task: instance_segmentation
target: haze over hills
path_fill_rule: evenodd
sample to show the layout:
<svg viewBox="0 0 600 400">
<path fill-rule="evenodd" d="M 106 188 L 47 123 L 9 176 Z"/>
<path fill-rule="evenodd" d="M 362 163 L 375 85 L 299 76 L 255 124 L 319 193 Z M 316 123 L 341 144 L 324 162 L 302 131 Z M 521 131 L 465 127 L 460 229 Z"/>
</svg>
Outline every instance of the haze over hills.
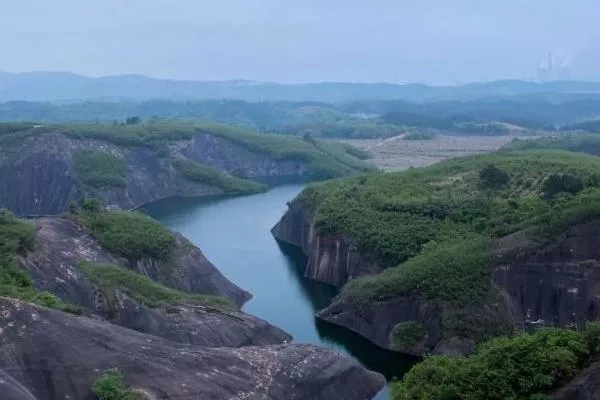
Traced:
<svg viewBox="0 0 600 400">
<path fill-rule="evenodd" d="M 93 78 L 66 72 L 38 72 L 16 73 L 0 72 L 0 101 L 11 101 L 15 100 L 61 102 L 92 100 L 144 100 L 160 98 L 165 99 L 191 100 L 210 99 L 238 99 L 248 101 L 263 101 L 267 100 L 339 102 L 355 100 L 385 100 L 398 99 L 417 102 L 448 100 L 469 100 L 487 97 L 504 97 L 553 93 L 554 94 L 571 94 L 575 93 L 600 94 L 600 82 L 566 81 L 555 81 L 542 83 L 514 80 L 503 80 L 454 86 L 431 86 L 423 84 L 409 84 L 333 82 L 298 84 L 285 84 L 237 80 L 221 81 L 191 81 L 158 79 L 137 75 L 121 75 Z"/>
</svg>

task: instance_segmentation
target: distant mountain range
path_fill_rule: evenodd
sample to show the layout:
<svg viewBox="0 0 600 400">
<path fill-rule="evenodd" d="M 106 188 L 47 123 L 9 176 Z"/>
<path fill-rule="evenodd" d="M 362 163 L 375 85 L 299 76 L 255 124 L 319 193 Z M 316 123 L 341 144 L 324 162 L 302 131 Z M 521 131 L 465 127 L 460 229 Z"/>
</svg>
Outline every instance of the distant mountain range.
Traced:
<svg viewBox="0 0 600 400">
<path fill-rule="evenodd" d="M 286 101 L 306 101 L 339 102 L 373 100 L 391 100 L 395 99 L 416 102 L 459 100 L 550 94 L 600 94 L 600 82 L 562 81 L 539 83 L 514 80 L 503 80 L 485 83 L 476 83 L 454 86 L 430 86 L 422 84 L 410 84 L 402 85 L 383 83 L 329 83 L 285 84 L 245 81 L 221 81 L 215 82 L 164 80 L 135 75 L 126 75 L 92 78 L 65 72 L 44 72 L 10 73 L 0 72 L 0 101 L 11 101 L 15 100 L 56 102 L 141 100 L 156 99 L 184 100 L 237 99 L 254 102 L 271 100 Z"/>
</svg>

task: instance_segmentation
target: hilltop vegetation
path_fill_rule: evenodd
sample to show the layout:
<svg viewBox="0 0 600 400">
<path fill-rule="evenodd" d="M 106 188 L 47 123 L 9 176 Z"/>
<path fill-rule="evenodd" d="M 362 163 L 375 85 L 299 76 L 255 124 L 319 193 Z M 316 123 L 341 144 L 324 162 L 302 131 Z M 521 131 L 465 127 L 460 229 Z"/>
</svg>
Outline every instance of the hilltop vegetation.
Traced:
<svg viewBox="0 0 600 400">
<path fill-rule="evenodd" d="M 460 399 L 481 400 L 527 399 L 534 400 L 546 399 L 546 393 L 568 382 L 579 371 L 599 357 L 600 324 L 592 322 L 584 332 L 561 329 L 541 329 L 532 334 L 523 334 L 513 337 L 504 337 L 495 339 L 480 345 L 477 353 L 467 358 L 440 356 L 429 357 L 411 369 L 400 382 L 393 384 L 393 400 L 456 400 Z"/>
<path fill-rule="evenodd" d="M 372 167 L 362 161 L 365 157 L 364 153 L 345 144 L 314 139 L 309 136 L 301 137 L 260 133 L 243 128 L 213 123 L 196 122 L 188 124 L 180 123 L 132 124 L 133 125 L 73 124 L 36 126 L 32 124 L 0 124 L 0 142 L 9 151 L 11 147 L 21 142 L 23 138 L 45 132 L 59 132 L 78 140 L 96 140 L 105 141 L 122 146 L 139 146 L 151 149 L 161 158 L 170 154 L 169 145 L 173 142 L 192 139 L 195 135 L 206 133 L 229 140 L 251 151 L 264 154 L 277 161 L 292 160 L 308 163 L 310 177 L 317 179 L 326 179 L 373 170 Z M 116 159 L 110 154 L 85 151 L 78 155 L 78 171 L 82 171 L 82 179 L 93 186 L 119 186 L 126 182 L 124 168 L 121 160 Z"/>
<path fill-rule="evenodd" d="M 379 301 L 405 295 L 419 295 L 441 308 L 445 332 L 482 339 L 511 331 L 495 313 L 503 311 L 486 308 L 497 295 L 490 287 L 489 275 L 494 262 L 490 256 L 495 240 L 511 233 L 527 229 L 528 239 L 524 246 L 539 247 L 554 234 L 591 215 L 600 215 L 600 158 L 568 152 L 532 150 L 500 153 L 454 159 L 429 167 L 397 173 L 378 173 L 311 185 L 297 200 L 313 211 L 319 234 L 342 234 L 352 238 L 361 252 L 376 257 L 389 267 L 380 274 L 352 280 L 344 288 L 341 295 L 345 300 L 357 304 Z"/>
<path fill-rule="evenodd" d="M 541 149 L 558 149 L 591 154 L 596 155 L 600 155 L 600 134 L 572 134 L 568 135 L 564 135 L 548 137 L 532 140 L 515 140 L 504 148 L 509 151 L 514 150 Z"/>
</svg>

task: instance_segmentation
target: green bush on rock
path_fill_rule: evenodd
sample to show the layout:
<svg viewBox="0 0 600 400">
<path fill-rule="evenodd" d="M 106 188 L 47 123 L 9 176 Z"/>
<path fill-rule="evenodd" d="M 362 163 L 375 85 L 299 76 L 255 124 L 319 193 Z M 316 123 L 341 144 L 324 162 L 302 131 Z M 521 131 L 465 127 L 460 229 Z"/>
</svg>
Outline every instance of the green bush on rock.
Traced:
<svg viewBox="0 0 600 400">
<path fill-rule="evenodd" d="M 215 186 L 224 190 L 225 194 L 234 195 L 250 194 L 263 192 L 267 190 L 267 185 L 246 179 L 239 178 L 225 173 L 211 166 L 184 159 L 180 159 L 173 162 L 175 166 L 187 179 L 197 182 Z"/>
<path fill-rule="evenodd" d="M 125 162 L 121 158 L 105 152 L 99 151 L 78 151 L 75 155 L 75 169 L 80 180 L 85 184 L 96 188 L 109 187 L 121 187 L 127 185 Z"/>
<path fill-rule="evenodd" d="M 211 295 L 187 293 L 172 289 L 125 268 L 106 264 L 99 264 L 88 262 L 83 262 L 78 266 L 84 273 L 88 279 L 97 285 L 109 294 L 116 289 L 121 290 L 137 302 L 152 308 L 157 307 L 187 303 L 204 305 L 223 310 L 233 310 L 237 308 L 236 305 L 226 298 Z"/>
<path fill-rule="evenodd" d="M 578 372 L 599 355 L 597 345 L 600 338 L 600 328 L 598 323 L 591 323 L 585 333 L 563 329 L 541 329 L 531 334 L 523 334 L 513 337 L 500 337 L 480 345 L 476 354 L 466 358 L 455 358 L 447 356 L 433 356 L 416 365 L 406 374 L 401 382 L 393 383 L 393 400 L 457 400 L 461 399 L 480 400 L 531 399 L 543 398 L 545 393 L 569 381 Z"/>
<path fill-rule="evenodd" d="M 54 295 L 48 292 L 40 292 L 35 289 L 31 278 L 24 269 L 20 267 L 16 261 L 17 256 L 25 256 L 27 252 L 33 250 L 35 239 L 35 224 L 17 218 L 7 210 L 0 209 L 0 295 L 35 303 L 42 306 L 73 313 L 80 313 L 80 309 L 64 302 Z"/>
<path fill-rule="evenodd" d="M 132 260 L 137 260 L 145 258 L 153 258 L 159 260 L 169 260 L 173 253 L 176 241 L 174 234 L 149 216 L 137 212 L 117 211 L 108 212 L 87 212 L 75 217 L 87 227 L 100 243 L 104 247 L 110 251 Z"/>
<path fill-rule="evenodd" d="M 145 400 L 147 396 L 137 391 L 126 388 L 125 379 L 122 373 L 115 369 L 105 372 L 93 382 L 91 389 L 97 400 Z"/>
</svg>

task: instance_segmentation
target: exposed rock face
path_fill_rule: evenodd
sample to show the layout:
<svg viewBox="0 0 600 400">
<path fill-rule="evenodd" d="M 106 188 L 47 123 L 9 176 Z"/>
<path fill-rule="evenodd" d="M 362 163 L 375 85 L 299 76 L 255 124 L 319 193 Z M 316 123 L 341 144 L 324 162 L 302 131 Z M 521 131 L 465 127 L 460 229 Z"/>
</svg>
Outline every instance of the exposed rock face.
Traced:
<svg viewBox="0 0 600 400">
<path fill-rule="evenodd" d="M 583 327 L 586 321 L 600 319 L 600 221 L 594 220 L 574 226 L 556 239 L 553 243 L 538 252 L 521 257 L 514 263 L 500 267 L 493 274 L 493 280 L 496 286 L 502 289 L 510 300 L 511 307 L 517 323 L 522 326 L 572 326 Z"/>
<path fill-rule="evenodd" d="M 362 400 L 372 398 L 382 387 L 385 382 L 382 376 L 364 369 L 346 357 L 331 351 L 307 345 L 291 345 L 264 347 L 245 347 L 236 349 L 200 347 L 182 344 L 143 334 L 98 320 L 73 316 L 0 297 L 0 369 L 10 372 L 11 379 L 26 388 L 37 400 L 72 399 L 92 399 L 90 385 L 105 370 L 117 367 L 125 375 L 128 385 L 142 390 L 157 399 L 244 399 L 277 400 L 302 399 L 321 400 Z M 31 400 L 26 393 L 17 400 Z"/>
<path fill-rule="evenodd" d="M 36 400 L 36 398 L 22 385 L 5 372 L 0 369 L 0 391 L 3 400 Z"/>
<path fill-rule="evenodd" d="M 57 132 L 46 132 L 24 137 L 16 147 L 7 150 L 0 159 L 0 207 L 7 208 L 20 216 L 35 216 L 59 214 L 66 211 L 70 202 L 81 200 L 86 194 L 99 198 L 106 205 L 112 205 L 127 209 L 170 197 L 223 195 L 223 190 L 217 187 L 188 180 L 173 166 L 168 157 L 162 157 L 147 147 L 119 146 L 112 143 L 98 140 L 78 140 Z M 253 179 L 267 182 L 276 179 L 296 180 L 307 175 L 309 167 L 304 160 L 275 160 L 266 154 L 251 151 L 247 148 L 227 139 L 207 133 L 198 133 L 193 139 L 173 142 L 170 146 L 171 155 L 184 156 L 191 160 L 212 165 L 224 171 Z M 75 154 L 82 150 L 104 151 L 125 160 L 127 169 L 127 186 L 97 189 L 83 186 L 78 179 L 74 161 Z"/>
<path fill-rule="evenodd" d="M 352 240 L 342 235 L 326 236 L 320 236 L 316 230 L 312 215 L 298 202 L 293 202 L 288 210 L 272 231 L 274 237 L 281 241 L 300 247 L 308 258 L 305 276 L 312 279 L 340 287 L 344 285 L 348 280 L 362 275 L 373 274 L 381 272 L 383 268 L 380 262 L 372 258 L 360 254 L 355 247 Z"/>
<path fill-rule="evenodd" d="M 600 399 L 600 362 L 596 362 L 589 367 L 580 372 L 572 381 L 549 397 L 555 400 L 595 400 Z"/>
<path fill-rule="evenodd" d="M 212 347 L 228 346 L 233 347 L 281 343 L 292 339 L 288 334 L 260 319 L 240 312 L 225 312 L 206 307 L 187 305 L 172 306 L 165 309 L 154 309 L 138 304 L 119 289 L 109 294 L 89 281 L 77 266 L 83 260 L 120 265 L 124 268 L 136 268 L 137 264 L 118 258 L 107 251 L 79 225 L 69 219 L 51 217 L 38 219 L 35 250 L 22 260 L 23 266 L 28 269 L 37 288 L 54 293 L 64 301 L 77 305 L 112 322 L 135 330 L 181 342 Z M 165 285 L 185 291 L 223 296 L 241 304 L 249 298 L 249 294 L 227 280 L 202 254 L 200 250 L 179 236 L 172 270 L 178 279 L 163 279 Z M 139 271 L 160 282 L 160 275 L 153 269 L 150 274 L 147 268 Z M 145 264 L 154 264 L 148 260 Z"/>
<path fill-rule="evenodd" d="M 583 326 L 587 320 L 600 319 L 600 221 L 595 220 L 576 225 L 555 239 L 553 243 L 535 251 L 530 250 L 507 265 L 496 265 L 491 275 L 492 286 L 497 292 L 497 304 L 485 304 L 487 314 L 497 315 L 498 323 L 508 327 L 523 328 L 539 326 Z M 347 301 L 342 294 L 330 306 L 318 313 L 319 318 L 355 331 L 381 347 L 417 355 L 426 353 L 443 354 L 467 354 L 474 350 L 475 342 L 470 338 L 448 336 L 444 331 L 441 311 L 418 296 L 406 296 L 358 305 Z M 377 273 L 382 269 L 380 264 L 356 252 L 353 247 L 351 239 L 340 235 L 321 237 L 316 233 L 311 214 L 298 203 L 294 202 L 284 217 L 273 229 L 273 233 L 278 239 L 300 247 L 309 258 L 306 273 L 307 277 L 341 286 L 349 279 L 361 275 Z M 394 329 L 399 323 L 415 322 L 425 327 L 426 333 L 422 340 L 411 345 L 399 345 L 393 336 Z"/>
</svg>

